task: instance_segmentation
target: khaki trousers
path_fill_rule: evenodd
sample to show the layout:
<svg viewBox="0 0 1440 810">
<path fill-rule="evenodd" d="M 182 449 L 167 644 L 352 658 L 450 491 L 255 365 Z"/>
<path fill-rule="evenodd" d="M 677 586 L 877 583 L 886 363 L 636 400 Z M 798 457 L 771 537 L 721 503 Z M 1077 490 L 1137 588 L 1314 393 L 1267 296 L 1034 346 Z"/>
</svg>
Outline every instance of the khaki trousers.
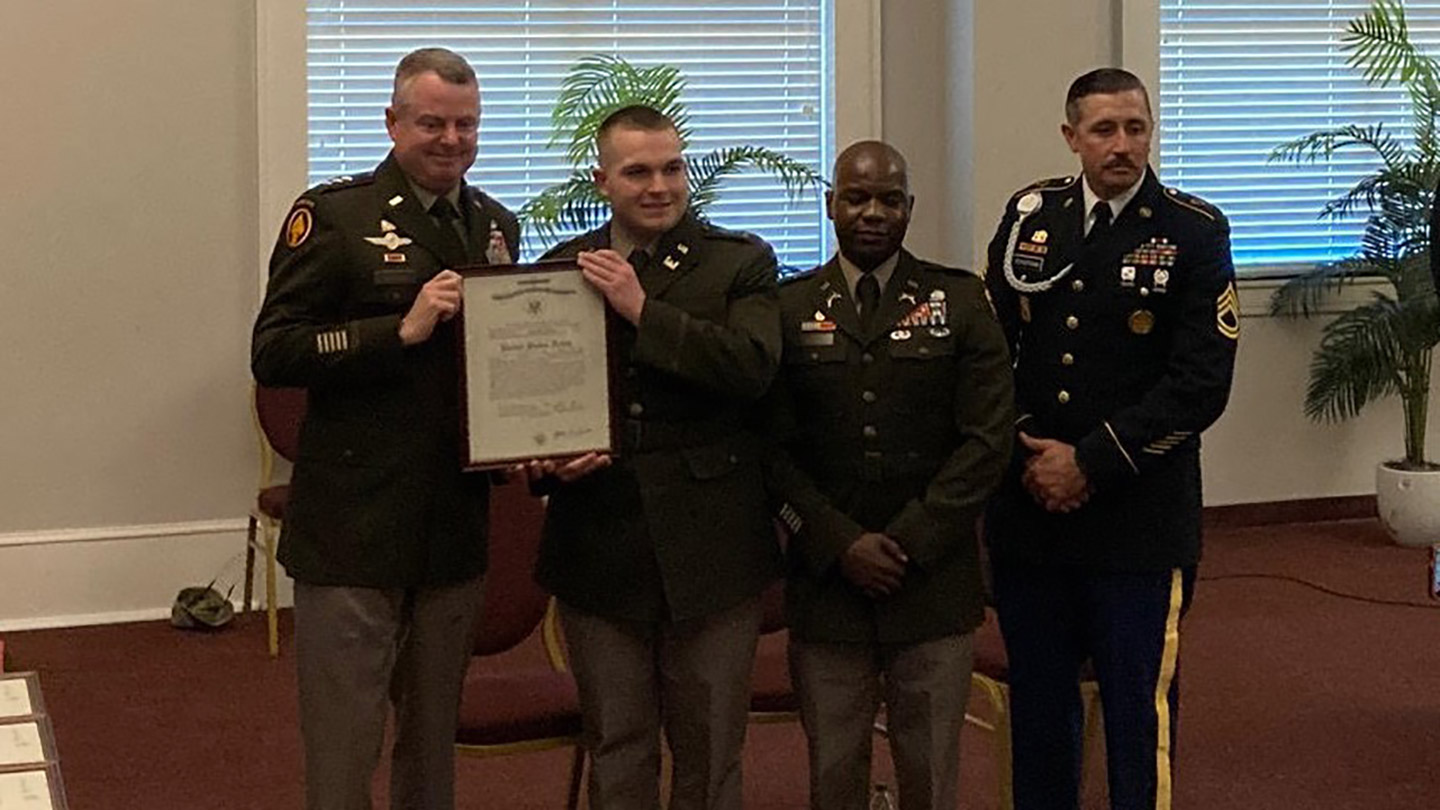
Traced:
<svg viewBox="0 0 1440 810">
<path fill-rule="evenodd" d="M 401 589 L 320 586 L 295 582 L 296 645 L 301 727 L 305 754 L 306 806 L 309 810 L 372 810 L 370 787 L 382 746 L 388 707 L 394 705 L 395 721 L 390 790 L 392 810 L 454 810 L 454 742 L 461 688 L 471 654 L 472 630 L 482 601 L 483 579 L 477 578 L 455 585 Z"/>
<path fill-rule="evenodd" d="M 761 616 L 760 600 L 754 599 L 720 613 L 690 621 L 645 623 L 606 619 L 560 605 L 572 668 L 580 691 L 584 744 L 591 760 L 588 798 L 592 810 L 655 810 L 659 808 L 660 733 L 662 726 L 673 756 L 673 781 L 669 810 L 742 810 L 741 754 L 748 721 L 753 663 Z"/>
<path fill-rule="evenodd" d="M 969 692 L 973 654 L 971 633 L 909 645 L 818 643 L 790 639 L 791 674 L 801 703 L 801 720 L 808 740 L 810 773 L 810 806 L 815 810 L 867 810 L 873 727 L 882 697 L 887 709 L 886 729 L 894 761 L 900 810 L 954 810 L 958 796 L 959 741 Z"/>
</svg>

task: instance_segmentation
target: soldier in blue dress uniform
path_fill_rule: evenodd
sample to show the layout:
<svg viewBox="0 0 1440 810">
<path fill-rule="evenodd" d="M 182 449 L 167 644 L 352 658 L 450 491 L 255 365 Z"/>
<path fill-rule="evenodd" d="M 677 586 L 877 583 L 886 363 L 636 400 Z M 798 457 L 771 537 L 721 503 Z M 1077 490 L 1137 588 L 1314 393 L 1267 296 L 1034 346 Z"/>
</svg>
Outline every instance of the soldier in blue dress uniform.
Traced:
<svg viewBox="0 0 1440 810">
<path fill-rule="evenodd" d="M 1188 606 L 1201 550 L 1200 434 L 1221 415 L 1228 399 L 1239 328 L 1228 223 L 1216 207 L 1160 183 L 1147 163 L 1153 123 L 1147 92 L 1135 75 L 1104 68 L 1079 77 L 1069 89 L 1062 133 L 1082 163 L 1082 175 L 1041 181 L 1012 195 L 989 249 L 986 283 L 1016 361 L 1017 443 L 1010 470 L 988 511 L 986 532 L 994 566 L 996 603 L 1010 661 L 1015 800 L 1018 810 L 1077 808 L 1082 718 L 1077 675 L 1088 658 L 1101 687 L 1112 808 L 1169 807 L 1178 697 L 1179 621 Z"/>
</svg>

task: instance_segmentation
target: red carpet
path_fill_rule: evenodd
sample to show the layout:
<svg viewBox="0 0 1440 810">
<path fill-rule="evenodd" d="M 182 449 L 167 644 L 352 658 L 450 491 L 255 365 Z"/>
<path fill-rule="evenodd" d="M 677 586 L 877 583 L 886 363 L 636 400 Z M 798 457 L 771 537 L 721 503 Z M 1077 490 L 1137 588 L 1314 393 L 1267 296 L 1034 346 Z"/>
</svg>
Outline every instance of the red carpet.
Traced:
<svg viewBox="0 0 1440 810">
<path fill-rule="evenodd" d="M 1425 553 L 1391 546 L 1373 521 L 1211 531 L 1195 604 L 1182 634 L 1183 700 L 1175 807 L 1377 810 L 1434 807 L 1440 794 L 1440 610 L 1424 599 Z M 300 807 L 300 772 L 290 632 L 285 624 L 281 658 L 273 661 L 265 655 L 263 614 L 253 614 L 213 637 L 179 632 L 160 622 L 6 634 L 6 647 L 15 667 L 38 669 L 55 725 L 71 806 L 77 810 L 270 810 Z M 569 752 L 558 751 L 460 763 L 461 808 L 558 808 L 564 805 Z M 746 757 L 746 808 L 803 808 L 806 804 L 804 742 L 797 725 L 752 726 Z M 963 743 L 962 808 L 995 807 L 990 743 L 983 732 L 968 728 Z M 1367 603 L 1330 595 L 1290 580 L 1239 576 L 1249 574 L 1298 577 L 1327 588 L 1373 599 L 1419 603 L 1423 608 Z M 1090 762 L 1086 807 L 1105 808 L 1101 762 Z M 493 664 L 540 661 L 538 647 L 526 646 Z M 876 778 L 890 778 L 884 755 L 877 757 Z"/>
</svg>

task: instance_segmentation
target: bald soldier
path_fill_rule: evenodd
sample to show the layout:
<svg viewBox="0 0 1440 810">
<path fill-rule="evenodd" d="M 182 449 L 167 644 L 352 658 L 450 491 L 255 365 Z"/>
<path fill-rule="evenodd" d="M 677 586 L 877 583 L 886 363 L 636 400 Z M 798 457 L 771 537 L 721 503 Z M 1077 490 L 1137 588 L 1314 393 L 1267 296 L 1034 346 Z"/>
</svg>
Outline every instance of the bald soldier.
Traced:
<svg viewBox="0 0 1440 810">
<path fill-rule="evenodd" d="M 986 497 L 999 482 L 1011 449 L 1013 391 L 1005 338 L 975 274 L 919 260 L 902 247 L 914 203 L 903 155 L 884 143 L 865 140 L 840 154 L 826 201 L 840 249 L 830 262 L 784 283 L 781 290 L 783 356 L 770 405 L 780 448 L 768 468 L 771 487 L 794 534 L 787 552 L 787 611 L 791 632 L 791 665 L 809 746 L 811 807 L 829 810 L 864 810 L 867 801 L 872 722 L 884 699 L 902 810 L 956 807 L 958 748 L 972 665 L 971 633 L 983 618 L 975 523 Z"/>
</svg>

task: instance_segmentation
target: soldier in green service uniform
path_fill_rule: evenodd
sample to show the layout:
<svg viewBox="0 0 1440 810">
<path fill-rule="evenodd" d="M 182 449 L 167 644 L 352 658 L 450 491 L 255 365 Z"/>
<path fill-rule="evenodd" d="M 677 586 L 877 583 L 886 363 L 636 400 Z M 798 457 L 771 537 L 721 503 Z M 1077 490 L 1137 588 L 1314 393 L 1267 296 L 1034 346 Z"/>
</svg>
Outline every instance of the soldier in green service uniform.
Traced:
<svg viewBox="0 0 1440 810">
<path fill-rule="evenodd" d="M 985 499 L 999 482 L 1011 449 L 1013 402 L 1011 371 L 1005 340 L 977 275 L 919 260 L 902 247 L 913 204 L 904 157 L 885 143 L 866 141 L 849 146 L 837 159 L 827 205 L 840 250 L 831 262 L 781 285 L 783 358 L 770 409 L 780 445 L 770 466 L 770 482 L 794 533 L 788 549 L 787 588 L 791 664 L 809 746 L 811 808 L 863 810 L 866 806 L 873 720 L 884 699 L 902 810 L 948 809 L 957 806 L 958 752 L 972 665 L 971 632 L 982 620 L 983 599 L 975 525 Z"/>
<path fill-rule="evenodd" d="M 391 807 L 442 810 L 453 807 L 454 728 L 486 560 L 488 479 L 460 471 L 455 341 L 450 320 L 461 304 L 460 276 L 446 268 L 487 261 L 508 262 L 519 240 L 514 216 L 463 180 L 475 158 L 480 107 L 477 78 L 465 59 L 444 49 L 423 49 L 399 62 L 386 123 L 394 150 L 374 172 L 314 188 L 296 200 L 271 259 L 269 287 L 253 331 L 252 364 L 256 380 L 265 385 L 305 387 L 309 403 L 278 554 L 295 583 L 296 649 L 308 809 L 369 810 L 371 778 L 382 747 L 388 703 L 393 701 L 396 720 L 392 762 Z"/>
<path fill-rule="evenodd" d="M 584 717 L 584 743 L 592 760 L 589 800 L 596 810 L 657 808 L 661 727 L 674 755 L 672 809 L 737 810 L 741 807 L 741 750 L 746 730 L 752 665 L 761 615 L 759 595 L 778 574 L 778 548 L 761 477 L 761 439 L 744 418 L 771 383 L 780 353 L 775 256 L 758 238 L 713 227 L 688 212 L 687 169 L 673 122 L 652 108 L 628 107 L 609 115 L 596 134 L 600 163 L 593 176 L 613 215 L 602 227 L 552 250 L 548 256 L 577 257 L 587 280 L 601 292 L 620 319 L 622 370 L 613 393 L 625 411 L 618 456 L 589 455 L 561 464 L 533 463 L 529 471 L 537 488 L 551 492 L 537 578 L 558 597 Z"/>
</svg>

